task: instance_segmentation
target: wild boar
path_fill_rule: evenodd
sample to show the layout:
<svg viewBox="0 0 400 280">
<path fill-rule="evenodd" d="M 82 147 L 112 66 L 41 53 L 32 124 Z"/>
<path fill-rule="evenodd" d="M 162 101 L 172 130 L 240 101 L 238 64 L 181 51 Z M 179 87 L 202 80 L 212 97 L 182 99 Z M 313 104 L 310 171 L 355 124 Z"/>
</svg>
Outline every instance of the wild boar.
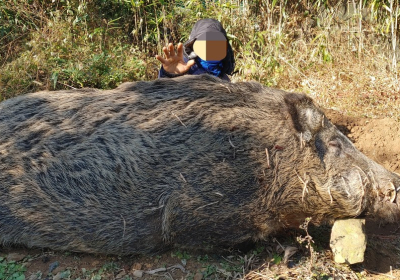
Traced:
<svg viewBox="0 0 400 280">
<path fill-rule="evenodd" d="M 102 91 L 91 89 L 30 93 L 0 103 L 0 242 L 4 244 L 20 244 L 30 247 L 46 247 L 51 249 L 110 254 L 147 254 L 181 246 L 194 248 L 205 245 L 230 247 L 251 240 L 259 240 L 286 227 L 296 227 L 310 216 L 315 223 L 363 215 L 369 215 L 391 222 L 399 219 L 399 203 L 397 197 L 400 185 L 400 178 L 366 157 L 327 119 L 322 111 L 308 96 L 265 87 L 255 82 L 230 83 L 205 75 L 124 84 L 113 90 Z"/>
</svg>

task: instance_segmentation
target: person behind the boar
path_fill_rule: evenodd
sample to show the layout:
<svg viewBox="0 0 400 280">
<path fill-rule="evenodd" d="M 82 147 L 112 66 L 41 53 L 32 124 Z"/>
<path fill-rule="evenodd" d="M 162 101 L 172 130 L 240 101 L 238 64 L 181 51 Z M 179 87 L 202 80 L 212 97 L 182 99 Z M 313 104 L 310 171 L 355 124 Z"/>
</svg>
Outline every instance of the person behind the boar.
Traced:
<svg viewBox="0 0 400 280">
<path fill-rule="evenodd" d="M 158 77 L 161 78 L 166 77 L 171 78 L 188 74 L 197 75 L 207 73 L 211 75 L 216 76 L 224 80 L 230 81 L 228 75 L 231 75 L 234 69 L 235 62 L 232 48 L 228 40 L 226 31 L 218 20 L 209 19 L 202 19 L 196 22 L 192 30 L 188 41 L 183 44 L 179 43 L 175 51 L 174 45 L 170 42 L 163 50 L 165 56 L 156 55 L 156 57 L 162 64 Z"/>
</svg>

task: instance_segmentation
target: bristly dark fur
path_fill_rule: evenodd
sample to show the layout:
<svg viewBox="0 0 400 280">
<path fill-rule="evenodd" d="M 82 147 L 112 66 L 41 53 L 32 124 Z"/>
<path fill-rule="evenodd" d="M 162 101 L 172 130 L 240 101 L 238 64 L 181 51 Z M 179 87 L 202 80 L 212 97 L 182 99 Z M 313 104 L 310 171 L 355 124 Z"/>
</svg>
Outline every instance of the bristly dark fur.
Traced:
<svg viewBox="0 0 400 280">
<path fill-rule="evenodd" d="M 322 111 L 307 96 L 263 87 L 257 83 L 227 83 L 210 76 L 187 76 L 174 79 L 162 79 L 150 82 L 126 83 L 113 90 L 101 91 L 92 89 L 33 93 L 11 99 L 0 104 L 0 242 L 61 250 L 114 254 L 136 254 L 157 252 L 176 246 L 194 247 L 206 244 L 214 246 L 233 246 L 247 241 L 260 239 L 284 227 L 298 226 L 307 217 L 313 217 L 313 222 L 356 216 L 366 211 L 389 221 L 398 218 L 398 206 L 385 200 L 393 186 L 399 187 L 399 177 L 365 157 L 325 117 Z"/>
</svg>

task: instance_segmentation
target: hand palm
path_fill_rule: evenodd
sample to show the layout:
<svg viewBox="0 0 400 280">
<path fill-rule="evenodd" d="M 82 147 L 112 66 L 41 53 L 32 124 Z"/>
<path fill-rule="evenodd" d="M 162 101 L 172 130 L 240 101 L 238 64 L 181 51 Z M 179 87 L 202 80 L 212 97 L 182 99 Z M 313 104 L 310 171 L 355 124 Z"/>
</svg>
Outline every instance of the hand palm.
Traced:
<svg viewBox="0 0 400 280">
<path fill-rule="evenodd" d="M 156 55 L 156 59 L 158 59 L 162 64 L 165 71 L 172 74 L 183 74 L 189 71 L 190 67 L 194 65 L 194 60 L 191 60 L 186 63 L 184 60 L 183 55 L 183 47 L 182 43 L 179 43 L 177 47 L 177 52 L 175 53 L 174 45 L 171 42 L 168 46 L 163 48 L 163 51 L 165 55 L 165 58 L 158 55 Z"/>
</svg>

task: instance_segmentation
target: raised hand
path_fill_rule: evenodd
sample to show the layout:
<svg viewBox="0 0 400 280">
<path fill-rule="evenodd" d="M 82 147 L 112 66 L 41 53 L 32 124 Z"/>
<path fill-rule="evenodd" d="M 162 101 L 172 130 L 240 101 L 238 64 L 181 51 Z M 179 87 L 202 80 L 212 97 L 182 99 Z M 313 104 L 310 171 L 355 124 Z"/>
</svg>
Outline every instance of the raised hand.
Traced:
<svg viewBox="0 0 400 280">
<path fill-rule="evenodd" d="M 172 74 L 183 74 L 189 71 L 190 67 L 194 65 L 195 63 L 194 59 L 187 61 L 189 62 L 185 62 L 183 56 L 183 44 L 181 43 L 180 42 L 177 46 L 177 51 L 176 53 L 172 43 L 169 43 L 167 47 L 163 47 L 163 51 L 165 55 L 165 57 L 160 56 L 156 54 L 156 59 L 160 61 L 162 64 L 165 71 Z"/>
</svg>

